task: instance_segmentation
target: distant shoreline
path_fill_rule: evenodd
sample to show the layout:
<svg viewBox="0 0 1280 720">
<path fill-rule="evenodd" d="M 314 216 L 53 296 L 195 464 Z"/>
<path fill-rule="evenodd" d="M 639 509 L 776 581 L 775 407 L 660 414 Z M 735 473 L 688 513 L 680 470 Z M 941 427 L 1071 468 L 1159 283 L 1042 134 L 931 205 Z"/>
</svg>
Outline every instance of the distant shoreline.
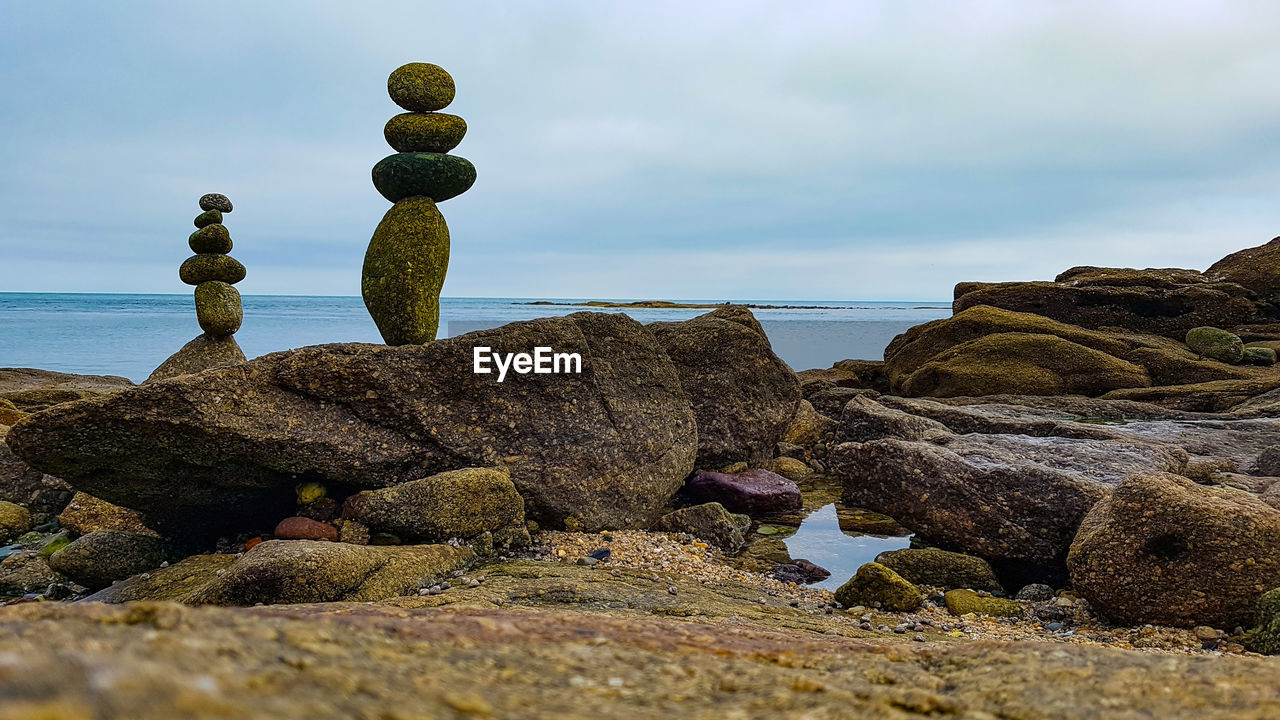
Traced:
<svg viewBox="0 0 1280 720">
<path fill-rule="evenodd" d="M 755 309 L 778 310 L 804 309 L 809 310 L 862 309 L 858 306 L 839 305 L 785 305 L 725 302 L 721 303 L 694 303 L 654 300 L 622 302 L 601 300 L 577 302 L 562 302 L 539 300 L 514 303 L 518 305 L 537 306 L 583 307 L 626 309 L 713 309 L 733 305 Z M 933 309 L 933 306 L 922 306 L 918 309 Z"/>
</svg>

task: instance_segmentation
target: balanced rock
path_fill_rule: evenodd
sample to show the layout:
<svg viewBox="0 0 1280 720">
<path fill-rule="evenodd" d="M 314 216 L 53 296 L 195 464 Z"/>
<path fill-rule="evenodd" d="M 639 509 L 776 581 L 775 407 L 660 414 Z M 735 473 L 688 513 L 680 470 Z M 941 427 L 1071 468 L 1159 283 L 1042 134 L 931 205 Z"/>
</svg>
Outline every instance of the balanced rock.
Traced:
<svg viewBox="0 0 1280 720">
<path fill-rule="evenodd" d="M 227 196 L 217 193 L 209 193 L 202 196 L 199 200 L 199 207 L 204 211 L 217 211 L 221 213 L 229 213 L 233 211 L 233 205 Z"/>
<path fill-rule="evenodd" d="M 444 219 L 430 198 L 414 197 L 396 203 L 385 215 L 375 231 L 365 256 L 362 274 L 362 293 L 366 306 L 388 345 L 424 344 L 435 340 L 439 321 L 439 294 L 447 271 L 450 247 L 449 232 Z"/>
<path fill-rule="evenodd" d="M 425 113 L 411 112 L 393 116 L 384 127 L 384 136 L 388 144 L 399 153 L 447 153 L 458 145 L 466 135 L 467 125 L 463 118 L 452 114 L 429 112 Z"/>
<path fill-rule="evenodd" d="M 199 229 L 214 224 L 221 224 L 223 220 L 223 216 L 220 210 L 206 210 L 197 216 L 194 220 L 194 225 Z"/>
<path fill-rule="evenodd" d="M 230 284 L 236 284 L 245 278 L 246 270 L 244 266 L 232 257 L 218 253 L 201 253 L 192 256 L 182 263 L 179 270 L 180 279 L 186 284 L 197 286 L 204 282 L 219 281 Z"/>
<path fill-rule="evenodd" d="M 176 353 L 164 361 L 147 379 L 148 383 L 181 375 L 198 373 L 213 368 L 245 362 L 247 359 L 233 336 L 213 337 L 203 334 L 188 342 Z"/>
<path fill-rule="evenodd" d="M 454 81 L 450 74 L 438 65 L 421 62 L 413 62 L 401 66 L 390 74 L 387 86 L 389 95 L 395 103 L 406 110 L 420 112 L 436 111 L 448 106 L 455 97 L 456 90 Z"/>
<path fill-rule="evenodd" d="M 372 176 L 375 187 L 386 199 L 394 203 L 410 197 L 426 197 L 438 203 L 453 198 L 469 189 L 476 180 L 476 169 L 466 158 L 440 153 L 418 152 L 403 152 L 388 156 L 374 166 Z"/>
<path fill-rule="evenodd" d="M 219 223 L 204 225 L 189 236 L 189 246 L 194 253 L 201 254 L 225 254 L 232 250 L 233 244 L 229 232 L 225 226 Z"/>
<path fill-rule="evenodd" d="M 1091 510 L 1081 524 L 1067 560 L 1072 584 L 1101 616 L 1122 624 L 1156 623 L 1186 627 L 1201 625 L 1223 628 L 1252 624 L 1255 605 L 1262 594 L 1274 587 L 1280 574 L 1280 512 L 1249 493 L 1231 488 L 1202 486 L 1180 476 L 1163 473 L 1150 473 L 1131 476 Z"/>
<path fill-rule="evenodd" d="M 1189 330 L 1186 336 L 1186 344 L 1194 351 L 1204 356 L 1230 364 L 1240 363 L 1243 353 L 1243 343 L 1239 337 L 1227 331 L 1212 327 L 1199 327 Z"/>
<path fill-rule="evenodd" d="M 467 538 L 513 526 L 523 527 L 525 522 L 524 503 L 505 467 L 468 468 L 445 472 L 382 489 L 362 492 L 347 498 L 342 515 L 361 523 L 375 532 L 392 533 L 406 540 L 444 540 L 452 538 Z"/>
<path fill-rule="evenodd" d="M 155 529 L 176 532 L 248 530 L 294 513 L 296 485 L 303 480 L 364 490 L 392 486 L 449 469 L 505 465 L 532 519 L 557 527 L 571 516 L 588 529 L 647 527 L 658 515 L 692 469 L 698 441 L 693 414 L 675 368 L 650 332 L 621 313 L 585 313 L 518 323 L 422 345 L 340 344 L 308 347 L 142 386 L 99 400 L 61 406 L 29 418 L 10 431 L 8 442 L 17 456 L 95 496 L 141 511 Z M 511 375 L 499 384 L 495 375 L 472 372 L 475 345 L 508 355 L 542 345 L 582 356 L 581 373 Z"/>
<path fill-rule="evenodd" d="M 243 313 L 240 294 L 232 285 L 221 281 L 214 280 L 200 283 L 196 288 L 194 294 L 198 323 L 206 335 L 212 338 L 226 337 L 234 334 L 240 327 L 243 320 Z"/>
<path fill-rule="evenodd" d="M 676 366 L 685 392 L 693 406 L 698 425 L 698 468 L 719 468 L 739 460 L 757 464 L 769 459 L 776 444 L 784 437 L 794 418 L 800 402 L 799 384 L 794 372 L 773 351 L 762 328 L 746 306 L 727 306 L 684 322 L 657 322 L 648 326 Z"/>
</svg>

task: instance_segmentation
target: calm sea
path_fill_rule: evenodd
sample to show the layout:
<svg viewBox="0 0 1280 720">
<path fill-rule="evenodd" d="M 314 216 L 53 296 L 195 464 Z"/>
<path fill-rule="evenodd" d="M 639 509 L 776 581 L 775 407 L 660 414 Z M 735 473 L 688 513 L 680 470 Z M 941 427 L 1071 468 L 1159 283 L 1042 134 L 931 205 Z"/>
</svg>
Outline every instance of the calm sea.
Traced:
<svg viewBox="0 0 1280 720">
<path fill-rule="evenodd" d="M 162 361 L 199 333 L 191 294 L 171 295 L 0 293 L 0 367 L 32 367 L 75 373 L 121 375 L 140 382 Z M 942 302 L 828 302 L 776 300 L 757 304 L 819 306 L 805 309 L 754 309 L 778 354 L 796 370 L 828 366 L 843 358 L 880 359 L 885 345 L 897 334 L 916 324 L 951 315 L 950 305 Z M 248 357 L 306 345 L 335 342 L 381 342 L 360 297 L 304 296 L 244 296 L 244 323 L 236 338 Z M 442 298 L 440 336 L 450 336 L 516 321 L 572 313 L 584 308 L 526 304 L 534 299 L 506 298 Z M 625 310 L 639 322 L 689 319 L 707 310 L 667 309 Z M 574 302 L 582 299 L 553 299 L 557 302 Z"/>
</svg>

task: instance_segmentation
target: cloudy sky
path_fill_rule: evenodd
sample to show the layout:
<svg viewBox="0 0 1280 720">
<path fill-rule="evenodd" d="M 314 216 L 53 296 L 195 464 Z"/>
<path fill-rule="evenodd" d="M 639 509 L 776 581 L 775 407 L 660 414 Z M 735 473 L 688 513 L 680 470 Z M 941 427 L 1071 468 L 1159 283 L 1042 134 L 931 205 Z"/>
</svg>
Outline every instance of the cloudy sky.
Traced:
<svg viewBox="0 0 1280 720">
<path fill-rule="evenodd" d="M 479 180 L 468 193 L 442 204 L 454 241 L 445 296 L 944 300 L 959 280 L 1046 279 L 1076 264 L 1205 267 L 1223 254 L 1280 235 L 1280 2 L 792 2 L 284 2 L 4 2 L 0 21 L 0 291 L 188 292 L 177 279 L 199 194 L 223 191 L 237 204 L 227 222 L 249 275 L 240 287 L 246 293 L 357 295 L 363 251 L 387 204 L 370 185 L 369 168 L 387 153 L 381 125 L 398 110 L 385 95 L 385 76 L 404 61 L 434 61 L 454 74 L 459 94 L 449 110 L 466 118 L 470 132 L 456 151 L 476 164 Z"/>
</svg>

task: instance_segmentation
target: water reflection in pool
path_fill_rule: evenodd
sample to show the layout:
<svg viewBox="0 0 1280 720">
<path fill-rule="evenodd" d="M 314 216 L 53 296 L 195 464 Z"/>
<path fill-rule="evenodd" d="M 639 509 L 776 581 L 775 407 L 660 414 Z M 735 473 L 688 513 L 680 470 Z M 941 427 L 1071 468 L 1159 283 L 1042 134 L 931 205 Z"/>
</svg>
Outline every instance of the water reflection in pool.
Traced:
<svg viewBox="0 0 1280 720">
<path fill-rule="evenodd" d="M 830 503 L 814 511 L 802 520 L 798 530 L 783 539 L 792 558 L 804 558 L 831 571 L 831 577 L 812 586 L 833 590 L 837 588 L 851 577 L 861 565 L 871 561 L 881 552 L 910 547 L 910 536 L 886 536 L 849 533 L 841 529 L 841 517 L 836 503 Z M 840 509 L 843 513 L 856 515 L 858 511 Z M 851 523 L 846 519 L 845 526 Z"/>
</svg>

